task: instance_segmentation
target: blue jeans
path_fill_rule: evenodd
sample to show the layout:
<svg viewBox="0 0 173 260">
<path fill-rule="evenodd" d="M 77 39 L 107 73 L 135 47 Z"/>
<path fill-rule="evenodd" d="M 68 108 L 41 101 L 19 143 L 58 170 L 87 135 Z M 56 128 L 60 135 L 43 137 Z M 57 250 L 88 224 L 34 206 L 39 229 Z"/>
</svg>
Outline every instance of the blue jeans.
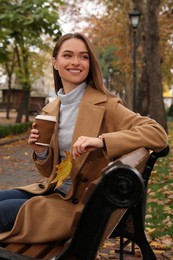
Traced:
<svg viewBox="0 0 173 260">
<path fill-rule="evenodd" d="M 11 230 L 13 226 L 18 212 L 21 206 L 29 199 L 35 196 L 37 196 L 24 191 L 18 190 L 1 190 L 0 193 L 0 233 Z"/>
</svg>

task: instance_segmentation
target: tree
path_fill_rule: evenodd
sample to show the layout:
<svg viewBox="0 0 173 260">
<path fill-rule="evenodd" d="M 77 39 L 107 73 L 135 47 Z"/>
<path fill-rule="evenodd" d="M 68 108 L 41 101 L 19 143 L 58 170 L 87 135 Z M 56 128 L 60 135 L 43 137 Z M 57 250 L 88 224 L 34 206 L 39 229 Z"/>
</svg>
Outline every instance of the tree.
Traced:
<svg viewBox="0 0 173 260">
<path fill-rule="evenodd" d="M 138 100 L 138 110 L 141 114 L 145 115 L 149 115 L 162 125 L 167 132 L 167 126 L 165 109 L 163 99 L 162 71 L 161 66 L 160 44 L 159 29 L 158 19 L 159 15 L 159 9 L 160 1 L 156 0 L 150 1 L 152 0 L 147 0 L 145 5 L 140 0 L 136 1 L 136 7 L 140 10 L 143 15 L 142 26 L 142 39 L 143 53 L 142 62 L 141 79 L 139 83 Z"/>
<path fill-rule="evenodd" d="M 6 118 L 9 119 L 10 117 L 10 112 L 11 106 L 10 102 L 11 98 L 11 90 L 12 80 L 12 76 L 14 72 L 15 62 L 15 53 L 13 52 L 14 53 L 9 53 L 11 57 L 10 58 L 10 59 L 5 62 L 5 66 L 7 74 L 8 80 L 8 90 L 7 101 L 7 105 L 6 112 L 7 110 Z"/>
<path fill-rule="evenodd" d="M 147 69 L 149 89 L 149 99 L 150 103 L 149 108 L 150 115 L 159 123 L 163 126 L 166 131 L 167 131 L 167 127 L 165 109 L 164 107 L 163 96 L 162 78 L 161 63 L 160 49 L 159 40 L 159 35 L 158 16 L 160 0 L 147 0 L 147 10 L 148 14 L 146 20 L 146 36 L 147 48 L 146 52 L 147 56 Z"/>
<path fill-rule="evenodd" d="M 8 92 L 7 99 L 6 118 L 9 119 L 10 107 L 11 89 L 12 79 L 12 75 L 14 71 L 15 63 L 15 56 L 14 52 L 13 52 L 9 50 L 7 52 L 7 50 L 9 43 L 7 39 L 6 40 L 6 36 L 3 32 L 0 36 L 1 37 L 0 41 L 3 48 L 0 48 L 0 63 L 2 63 L 3 64 L 2 69 L 6 71 L 7 76 L 8 80 Z"/>
<path fill-rule="evenodd" d="M 162 65 L 163 79 L 163 87 L 165 90 L 165 85 L 168 90 L 170 85 L 173 84 L 173 75 L 172 71 L 173 65 L 172 67 L 173 53 L 173 37 L 172 33 L 173 29 L 173 11 L 172 13 L 173 0 L 162 0 L 160 5 L 159 18 L 160 38 L 160 48 Z"/>
<path fill-rule="evenodd" d="M 38 1 L 32 0 L 18 0 L 9 2 L 8 0 L 3 0 L 1 4 L 0 25 L 1 26 L 3 35 L 5 35 L 5 40 L 2 41 L 0 43 L 3 47 L 6 47 L 6 51 L 12 50 L 15 54 L 16 59 L 17 63 L 17 68 L 16 72 L 23 89 L 24 93 L 23 99 L 22 99 L 16 122 L 21 122 L 22 116 L 24 113 L 27 122 L 29 119 L 29 102 L 31 86 L 32 79 L 31 78 L 31 71 L 34 69 L 31 57 L 34 52 L 34 48 L 37 48 L 37 50 L 48 48 L 48 44 L 46 43 L 46 39 L 51 36 L 54 40 L 58 39 L 61 34 L 58 19 L 58 9 L 62 1 L 58 0 L 46 0 L 48 1 L 42 0 Z M 2 40 L 2 35 L 0 38 Z"/>
</svg>

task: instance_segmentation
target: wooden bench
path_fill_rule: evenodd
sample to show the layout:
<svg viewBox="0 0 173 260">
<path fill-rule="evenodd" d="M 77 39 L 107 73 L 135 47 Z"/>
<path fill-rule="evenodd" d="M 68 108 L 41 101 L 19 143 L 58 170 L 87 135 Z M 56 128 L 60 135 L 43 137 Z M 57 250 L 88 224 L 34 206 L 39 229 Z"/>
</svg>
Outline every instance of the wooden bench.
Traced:
<svg viewBox="0 0 173 260">
<path fill-rule="evenodd" d="M 146 191 L 149 178 L 155 162 L 158 157 L 166 156 L 169 151 L 169 147 L 158 153 L 150 152 L 144 148 L 140 148 L 129 154 L 125 155 L 111 163 L 103 171 L 103 177 L 91 184 L 86 193 L 83 200 L 86 204 L 79 218 L 78 225 L 72 238 L 68 241 L 58 241 L 48 244 L 37 244 L 33 245 L 27 244 L 5 244 L 1 243 L 0 252 L 0 259 L 3 260 L 7 259 L 12 260 L 38 260 L 42 259 L 53 260 L 95 260 L 99 248 L 107 238 L 111 238 L 120 237 L 120 259 L 123 260 L 124 244 L 124 238 L 127 238 L 128 244 L 130 240 L 138 245 L 141 250 L 144 260 L 152 260 L 156 259 L 151 247 L 147 241 L 144 230 L 144 207 L 146 199 Z"/>
</svg>

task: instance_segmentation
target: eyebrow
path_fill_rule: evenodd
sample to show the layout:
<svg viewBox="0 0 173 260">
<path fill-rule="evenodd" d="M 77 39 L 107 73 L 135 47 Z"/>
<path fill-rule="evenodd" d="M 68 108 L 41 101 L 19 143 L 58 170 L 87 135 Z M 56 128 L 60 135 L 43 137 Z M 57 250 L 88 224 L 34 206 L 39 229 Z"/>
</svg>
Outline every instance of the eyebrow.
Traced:
<svg viewBox="0 0 173 260">
<path fill-rule="evenodd" d="M 84 53 L 89 55 L 88 51 L 83 51 L 79 52 L 80 54 Z M 74 51 L 69 50 L 64 50 L 63 53 L 66 52 L 74 53 L 72 52 Z"/>
</svg>

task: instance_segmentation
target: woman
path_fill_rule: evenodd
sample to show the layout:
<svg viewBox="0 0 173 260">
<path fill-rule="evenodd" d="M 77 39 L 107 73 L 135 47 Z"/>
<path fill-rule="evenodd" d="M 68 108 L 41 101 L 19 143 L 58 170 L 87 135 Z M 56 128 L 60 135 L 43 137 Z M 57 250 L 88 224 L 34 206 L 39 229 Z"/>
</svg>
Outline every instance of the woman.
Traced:
<svg viewBox="0 0 173 260">
<path fill-rule="evenodd" d="M 63 35 L 54 48 L 52 61 L 55 85 L 55 90 L 57 94 L 57 98 L 42 109 L 44 113 L 50 115 L 54 115 L 58 118 L 54 134 L 49 149 L 35 144 L 39 136 L 39 132 L 36 128 L 36 123 L 34 123 L 28 141 L 33 149 L 33 159 L 37 167 L 39 172 L 43 177 L 41 181 L 27 186 L 18 188 L 8 191 L 1 191 L 0 198 L 0 239 L 4 242 L 15 242 L 38 243 L 53 241 L 59 239 L 67 239 L 72 235 L 74 226 L 73 222 L 75 214 L 83 208 L 82 197 L 89 184 L 101 175 L 101 171 L 111 160 L 140 147 L 146 147 L 154 151 L 158 152 L 167 146 L 167 135 L 161 126 L 153 120 L 147 117 L 143 117 L 131 111 L 124 106 L 121 100 L 108 93 L 104 87 L 100 68 L 91 44 L 85 36 L 79 33 Z M 71 151 L 72 157 L 72 169 L 69 176 L 58 189 L 55 183 L 52 182 L 56 175 L 56 165 L 60 163 L 65 157 L 65 151 Z"/>
</svg>

